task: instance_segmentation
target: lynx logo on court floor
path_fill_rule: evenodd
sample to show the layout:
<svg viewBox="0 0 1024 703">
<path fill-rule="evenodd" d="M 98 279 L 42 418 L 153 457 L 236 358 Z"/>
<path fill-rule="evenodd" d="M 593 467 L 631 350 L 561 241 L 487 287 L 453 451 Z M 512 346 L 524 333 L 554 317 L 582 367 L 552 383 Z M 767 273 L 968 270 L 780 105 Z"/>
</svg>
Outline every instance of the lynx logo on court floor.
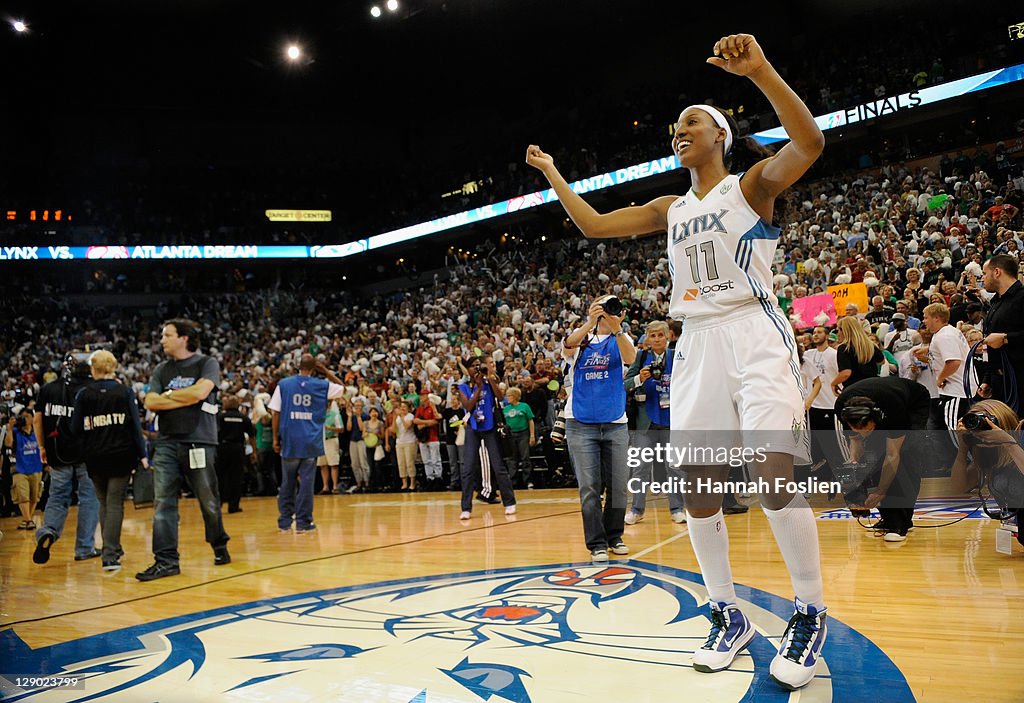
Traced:
<svg viewBox="0 0 1024 703">
<path fill-rule="evenodd" d="M 631 700 L 640 690 L 661 701 L 693 691 L 720 701 L 786 701 L 789 696 L 768 678 L 768 667 L 793 608 L 787 600 L 738 585 L 740 604 L 760 634 L 728 671 L 710 676 L 691 669 L 691 653 L 704 642 L 708 631 L 706 593 L 698 575 L 648 563 L 623 561 L 600 566 L 585 564 L 538 566 L 413 579 L 288 596 L 171 619 L 32 651 L 9 629 L 0 634 L 6 700 L 87 701 L 346 701 L 542 703 L 569 700 Z M 815 679 L 800 695 L 813 702 L 874 700 L 881 689 L 890 703 L 914 700 L 901 673 L 875 645 L 837 620 L 830 619 L 830 636 Z M 22 691 L 13 687 L 13 676 L 76 677 L 85 683 L 79 690 Z"/>
</svg>

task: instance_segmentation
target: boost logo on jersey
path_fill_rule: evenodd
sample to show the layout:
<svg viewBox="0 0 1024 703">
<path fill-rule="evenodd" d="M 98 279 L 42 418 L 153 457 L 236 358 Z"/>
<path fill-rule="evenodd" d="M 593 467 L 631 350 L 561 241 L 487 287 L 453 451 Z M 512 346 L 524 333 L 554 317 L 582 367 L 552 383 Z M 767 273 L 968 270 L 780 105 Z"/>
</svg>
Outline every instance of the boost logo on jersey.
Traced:
<svg viewBox="0 0 1024 703">
<path fill-rule="evenodd" d="M 683 297 L 683 301 L 692 301 L 702 299 L 714 298 L 718 293 L 734 289 L 734 283 L 731 279 L 720 283 L 686 290 Z"/>
</svg>

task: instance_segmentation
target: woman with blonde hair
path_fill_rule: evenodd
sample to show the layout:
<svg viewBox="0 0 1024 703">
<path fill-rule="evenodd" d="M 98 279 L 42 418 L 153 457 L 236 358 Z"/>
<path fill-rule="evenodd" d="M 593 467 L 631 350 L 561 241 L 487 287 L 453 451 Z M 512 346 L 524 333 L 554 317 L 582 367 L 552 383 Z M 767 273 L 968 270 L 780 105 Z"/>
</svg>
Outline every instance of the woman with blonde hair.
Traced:
<svg viewBox="0 0 1024 703">
<path fill-rule="evenodd" d="M 885 361 L 882 351 L 876 347 L 871 337 L 864 329 L 859 320 L 851 316 L 839 318 L 837 325 L 839 340 L 837 348 L 837 360 L 839 372 L 831 381 L 832 391 L 838 396 L 843 388 L 866 378 L 877 377 L 879 373 L 879 365 Z"/>
<path fill-rule="evenodd" d="M 84 387 L 76 396 L 72 420 L 72 431 L 83 438 L 85 462 L 100 504 L 100 521 L 103 541 L 102 552 L 102 569 L 110 571 L 121 569 L 120 560 L 123 554 L 120 542 L 125 492 L 131 475 L 141 460 L 144 467 L 149 467 L 136 398 L 132 389 L 116 381 L 115 374 L 118 364 L 116 357 L 109 351 L 101 350 L 92 354 L 89 360 L 91 372 L 94 382 Z"/>
<path fill-rule="evenodd" d="M 1003 402 L 995 400 L 983 400 L 974 404 L 958 424 L 959 448 L 951 473 L 954 490 L 960 494 L 986 486 L 1002 510 L 1016 514 L 1018 529 L 1024 517 L 1024 449 L 1021 445 L 1021 437 L 1024 424 L 1013 410 Z M 1017 540 L 1024 544 L 1024 538 L 1019 531 Z"/>
</svg>

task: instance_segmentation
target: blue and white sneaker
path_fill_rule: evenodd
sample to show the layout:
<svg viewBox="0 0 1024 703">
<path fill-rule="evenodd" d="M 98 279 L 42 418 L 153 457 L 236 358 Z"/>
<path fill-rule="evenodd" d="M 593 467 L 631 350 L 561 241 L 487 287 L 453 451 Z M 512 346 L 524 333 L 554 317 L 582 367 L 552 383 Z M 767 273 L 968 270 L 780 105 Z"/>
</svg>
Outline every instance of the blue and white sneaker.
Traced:
<svg viewBox="0 0 1024 703">
<path fill-rule="evenodd" d="M 784 689 L 794 691 L 808 684 L 813 678 L 818 660 L 827 636 L 826 609 L 817 610 L 795 598 L 795 611 L 784 634 L 780 647 L 770 666 L 771 677 Z"/>
<path fill-rule="evenodd" d="M 755 631 L 750 622 L 735 605 L 712 602 L 710 609 L 711 629 L 705 644 L 694 652 L 693 665 L 695 670 L 704 673 L 713 673 L 727 669 L 739 653 L 749 645 L 755 635 Z"/>
</svg>

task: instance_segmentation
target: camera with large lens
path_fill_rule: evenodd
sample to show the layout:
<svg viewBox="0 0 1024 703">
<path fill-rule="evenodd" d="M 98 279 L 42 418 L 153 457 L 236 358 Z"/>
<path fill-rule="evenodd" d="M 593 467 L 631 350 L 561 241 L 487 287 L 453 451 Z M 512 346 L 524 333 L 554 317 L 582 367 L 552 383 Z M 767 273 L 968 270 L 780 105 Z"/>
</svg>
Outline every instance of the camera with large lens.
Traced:
<svg viewBox="0 0 1024 703">
<path fill-rule="evenodd" d="M 624 307 L 622 301 L 613 295 L 602 302 L 601 305 L 607 314 L 614 317 L 621 317 Z"/>
<path fill-rule="evenodd" d="M 565 442 L 566 421 L 564 411 L 560 411 L 555 418 L 550 436 L 553 442 L 557 444 Z"/>
<path fill-rule="evenodd" d="M 659 381 L 662 379 L 665 369 L 665 362 L 664 359 L 652 362 L 649 366 L 649 371 L 651 376 L 654 380 Z"/>
<path fill-rule="evenodd" d="M 968 431 L 982 431 L 991 429 L 987 421 L 990 420 L 993 424 L 997 424 L 996 418 L 990 414 L 980 411 L 969 411 L 962 419 L 963 426 Z"/>
</svg>

